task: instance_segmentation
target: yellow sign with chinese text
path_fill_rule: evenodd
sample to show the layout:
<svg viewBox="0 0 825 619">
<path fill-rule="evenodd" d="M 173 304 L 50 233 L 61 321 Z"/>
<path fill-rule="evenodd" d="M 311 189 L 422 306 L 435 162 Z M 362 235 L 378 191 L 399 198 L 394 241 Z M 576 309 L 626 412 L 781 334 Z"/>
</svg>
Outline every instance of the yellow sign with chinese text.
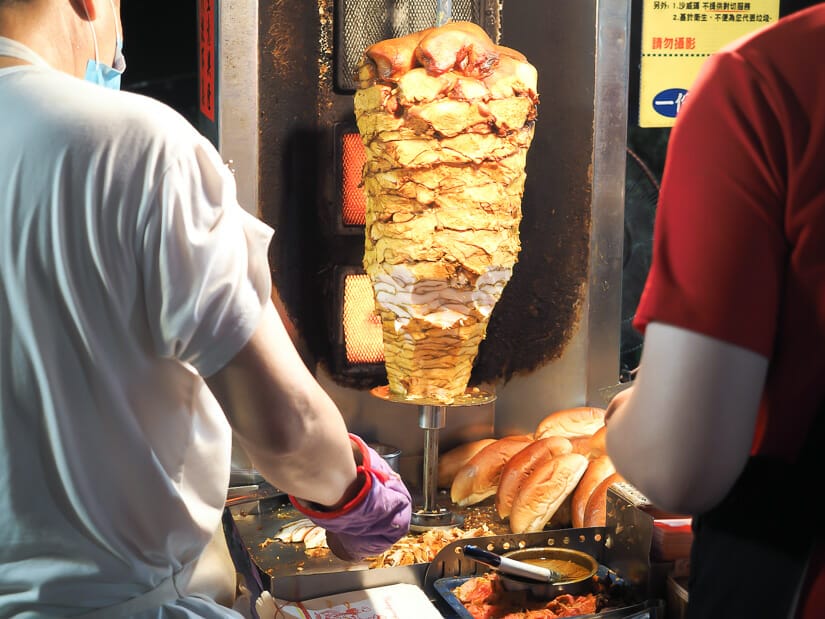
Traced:
<svg viewBox="0 0 825 619">
<path fill-rule="evenodd" d="M 776 21 L 779 15 L 779 0 L 752 0 L 748 2 L 719 1 L 643 0 L 639 109 L 639 127 L 669 127 L 673 125 L 682 103 L 705 60 L 725 45 L 745 35 Z"/>
</svg>

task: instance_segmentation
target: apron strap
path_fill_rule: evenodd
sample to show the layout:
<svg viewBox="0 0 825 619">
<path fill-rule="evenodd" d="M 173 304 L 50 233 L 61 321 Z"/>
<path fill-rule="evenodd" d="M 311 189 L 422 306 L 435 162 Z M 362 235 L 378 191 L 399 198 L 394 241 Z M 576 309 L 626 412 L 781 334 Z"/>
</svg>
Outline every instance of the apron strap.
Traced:
<svg viewBox="0 0 825 619">
<path fill-rule="evenodd" d="M 241 574 L 250 593 L 250 615 L 252 619 L 259 619 L 256 603 L 262 592 L 268 589 L 264 585 L 261 572 L 249 553 L 245 543 L 239 532 L 230 508 L 225 507 L 222 516 L 222 522 L 230 554 L 237 573 Z"/>
<path fill-rule="evenodd" d="M 190 563 L 162 581 L 155 587 L 137 596 L 121 602 L 94 610 L 90 612 L 74 616 L 79 619 L 108 619 L 132 617 L 148 610 L 156 609 L 162 605 L 179 599 L 185 596 L 184 587 L 178 583 L 186 583 L 185 579 L 194 568 L 194 563 Z"/>
</svg>

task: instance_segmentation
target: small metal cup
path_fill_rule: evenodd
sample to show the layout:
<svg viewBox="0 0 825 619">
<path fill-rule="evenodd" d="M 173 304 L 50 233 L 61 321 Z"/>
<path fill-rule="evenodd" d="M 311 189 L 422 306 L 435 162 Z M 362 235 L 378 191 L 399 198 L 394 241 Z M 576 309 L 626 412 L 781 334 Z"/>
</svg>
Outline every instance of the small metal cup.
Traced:
<svg viewBox="0 0 825 619">
<path fill-rule="evenodd" d="M 389 445 L 378 443 L 369 443 L 369 446 L 375 450 L 389 465 L 392 470 L 400 474 L 399 469 L 399 459 L 402 451 L 399 448 Z"/>
</svg>

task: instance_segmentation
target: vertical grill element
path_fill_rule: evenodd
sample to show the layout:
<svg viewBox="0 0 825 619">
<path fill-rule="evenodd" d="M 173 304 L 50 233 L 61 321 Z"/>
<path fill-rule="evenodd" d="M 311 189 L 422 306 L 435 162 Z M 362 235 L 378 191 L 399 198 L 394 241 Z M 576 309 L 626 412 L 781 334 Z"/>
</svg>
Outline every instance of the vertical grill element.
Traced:
<svg viewBox="0 0 825 619">
<path fill-rule="evenodd" d="M 369 364 L 380 363 L 384 362 L 384 356 L 381 321 L 374 310 L 375 306 L 371 281 L 365 273 L 345 273 L 343 287 L 342 322 L 346 360 L 348 364 Z"/>
<path fill-rule="evenodd" d="M 365 226 L 365 219 L 366 199 L 361 183 L 362 170 L 365 162 L 365 150 L 359 132 L 344 133 L 341 138 L 341 221 L 344 226 Z"/>
<path fill-rule="evenodd" d="M 336 26 L 337 43 L 336 54 L 336 88 L 343 91 L 354 91 L 356 86 L 353 77 L 364 50 L 371 45 L 381 40 L 404 36 L 436 25 L 437 9 L 437 0 L 342 0 L 339 4 L 340 8 Z M 452 0 L 452 21 L 471 21 L 484 27 L 495 41 L 499 33 L 490 31 L 487 22 L 498 23 L 498 0 Z"/>
<path fill-rule="evenodd" d="M 342 122 L 334 127 L 336 170 L 335 182 L 338 188 L 338 198 L 333 205 L 335 210 L 332 214 L 336 235 L 348 236 L 357 241 L 359 246 L 358 252 L 351 258 L 342 252 L 339 262 L 331 271 L 334 293 L 330 299 L 335 331 L 333 364 L 339 374 L 358 379 L 367 378 L 374 380 L 385 374 L 383 367 L 384 359 L 382 330 L 380 319 L 375 312 L 374 293 L 369 279 L 361 266 L 355 264 L 356 255 L 360 257 L 366 214 L 366 199 L 362 185 L 362 172 L 366 157 L 365 147 L 354 123 Z"/>
</svg>

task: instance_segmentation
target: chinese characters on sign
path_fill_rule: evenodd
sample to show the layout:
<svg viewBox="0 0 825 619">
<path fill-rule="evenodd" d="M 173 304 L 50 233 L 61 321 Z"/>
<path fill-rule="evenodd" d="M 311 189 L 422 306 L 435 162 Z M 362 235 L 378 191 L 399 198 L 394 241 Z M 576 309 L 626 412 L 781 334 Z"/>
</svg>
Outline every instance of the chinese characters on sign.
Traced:
<svg viewBox="0 0 825 619">
<path fill-rule="evenodd" d="M 725 45 L 778 19 L 780 0 L 752 0 L 748 2 L 685 0 L 644 0 L 643 8 L 639 105 L 639 127 L 668 127 L 672 125 L 704 61 Z"/>
</svg>

